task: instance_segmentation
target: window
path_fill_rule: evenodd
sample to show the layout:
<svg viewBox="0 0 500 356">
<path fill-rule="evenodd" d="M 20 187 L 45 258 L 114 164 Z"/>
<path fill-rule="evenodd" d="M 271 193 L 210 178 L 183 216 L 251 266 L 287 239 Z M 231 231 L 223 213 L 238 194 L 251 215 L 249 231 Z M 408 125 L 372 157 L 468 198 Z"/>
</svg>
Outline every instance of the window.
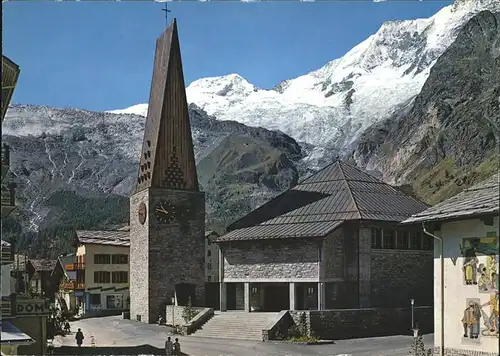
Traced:
<svg viewBox="0 0 500 356">
<path fill-rule="evenodd" d="M 382 246 L 382 230 L 379 228 L 372 228 L 371 231 L 372 248 L 376 249 L 380 249 Z"/>
<path fill-rule="evenodd" d="M 211 276 L 208 276 L 207 278 L 209 283 L 210 282 L 211 282 L 212 279 Z"/>
<path fill-rule="evenodd" d="M 90 304 L 93 305 L 101 305 L 101 295 L 99 294 L 90 294 Z"/>
<path fill-rule="evenodd" d="M 424 251 L 425 250 L 433 250 L 434 248 L 434 243 L 433 238 L 427 235 L 423 235 L 422 242 Z"/>
<path fill-rule="evenodd" d="M 211 263 L 208 263 L 207 266 L 208 269 L 211 269 L 212 267 Z"/>
<path fill-rule="evenodd" d="M 211 250 L 208 250 L 207 252 L 207 256 L 210 257 L 211 257 Z"/>
<path fill-rule="evenodd" d="M 127 264 L 128 262 L 128 255 L 124 254 L 115 254 L 113 255 L 112 256 L 112 264 Z"/>
<path fill-rule="evenodd" d="M 114 271 L 116 272 L 112 272 L 112 283 L 128 283 L 128 272 L 124 271 Z"/>
<path fill-rule="evenodd" d="M 123 297 L 120 295 L 107 295 L 106 297 L 106 301 L 107 309 L 120 309 L 122 306 Z"/>
<path fill-rule="evenodd" d="M 422 239 L 421 232 L 419 231 L 412 231 L 410 237 L 410 248 L 414 250 L 420 250 L 421 248 Z"/>
<path fill-rule="evenodd" d="M 95 271 L 94 274 L 94 283 L 111 283 L 110 272 L 104 271 Z"/>
<path fill-rule="evenodd" d="M 391 229 L 384 229 L 383 232 L 383 248 L 386 249 L 393 249 L 395 246 L 395 231 Z"/>
<path fill-rule="evenodd" d="M 111 263 L 111 259 L 109 254 L 95 254 L 94 257 L 94 264 L 109 264 Z"/>
<path fill-rule="evenodd" d="M 209 247 L 211 244 L 210 238 L 209 240 L 207 237 L 207 243 Z"/>
<path fill-rule="evenodd" d="M 408 249 L 409 247 L 409 233 L 406 231 L 397 231 L 397 244 L 396 248 L 399 249 Z"/>
<path fill-rule="evenodd" d="M 309 295 L 313 295 L 314 293 L 314 288 L 309 287 L 308 289 L 308 293 Z"/>
</svg>

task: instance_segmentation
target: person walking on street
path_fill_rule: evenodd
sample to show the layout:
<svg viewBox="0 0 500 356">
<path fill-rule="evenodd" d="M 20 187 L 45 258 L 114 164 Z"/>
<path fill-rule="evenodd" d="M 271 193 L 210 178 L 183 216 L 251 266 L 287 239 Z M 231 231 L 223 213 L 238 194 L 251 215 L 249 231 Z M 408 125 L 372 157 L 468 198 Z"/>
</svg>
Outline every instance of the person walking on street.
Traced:
<svg viewBox="0 0 500 356">
<path fill-rule="evenodd" d="M 177 356 L 181 355 L 180 344 L 178 338 L 177 339 L 176 337 L 175 342 L 173 346 L 174 350 L 174 355 Z"/>
<path fill-rule="evenodd" d="M 173 344 L 171 340 L 171 337 L 168 337 L 165 343 L 165 350 L 166 356 L 172 356 L 173 350 Z"/>
<path fill-rule="evenodd" d="M 81 346 L 83 342 L 84 337 L 83 333 L 79 327 L 78 330 L 75 336 L 75 337 L 78 347 L 82 347 Z"/>
</svg>

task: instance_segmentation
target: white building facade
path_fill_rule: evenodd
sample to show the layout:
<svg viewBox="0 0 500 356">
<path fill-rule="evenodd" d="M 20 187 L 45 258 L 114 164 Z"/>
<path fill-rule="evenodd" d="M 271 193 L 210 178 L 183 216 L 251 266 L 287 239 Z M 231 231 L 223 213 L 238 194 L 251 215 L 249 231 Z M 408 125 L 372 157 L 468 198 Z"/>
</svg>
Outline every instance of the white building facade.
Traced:
<svg viewBox="0 0 500 356">
<path fill-rule="evenodd" d="M 496 356 L 500 354 L 499 347 L 499 255 L 500 227 L 499 206 L 500 176 L 497 174 L 489 179 L 405 221 L 404 223 L 422 223 L 429 234 L 435 236 L 434 259 L 434 341 L 435 353 L 450 356 Z M 441 252 L 441 240 L 443 247 Z M 441 277 L 442 270 L 444 278 Z"/>
</svg>

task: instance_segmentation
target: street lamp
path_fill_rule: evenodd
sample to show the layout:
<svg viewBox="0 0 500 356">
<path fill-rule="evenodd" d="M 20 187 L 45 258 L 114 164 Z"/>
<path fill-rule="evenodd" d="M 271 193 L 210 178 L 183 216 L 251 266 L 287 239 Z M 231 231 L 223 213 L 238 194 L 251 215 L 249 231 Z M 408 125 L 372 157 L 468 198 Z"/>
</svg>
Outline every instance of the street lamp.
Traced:
<svg viewBox="0 0 500 356">
<path fill-rule="evenodd" d="M 425 234 L 439 241 L 440 243 L 440 270 L 441 274 L 440 283 L 440 294 L 441 299 L 440 308 L 441 319 L 440 336 L 441 341 L 440 350 L 440 356 L 444 356 L 444 350 L 445 352 L 444 343 L 444 321 L 445 323 L 444 314 L 444 243 L 443 238 L 437 236 L 427 231 L 425 227 L 425 223 L 422 223 L 423 230 Z"/>
<path fill-rule="evenodd" d="M 411 304 L 411 324 L 413 330 L 414 328 L 414 304 L 415 300 L 413 299 L 410 300 Z"/>
</svg>

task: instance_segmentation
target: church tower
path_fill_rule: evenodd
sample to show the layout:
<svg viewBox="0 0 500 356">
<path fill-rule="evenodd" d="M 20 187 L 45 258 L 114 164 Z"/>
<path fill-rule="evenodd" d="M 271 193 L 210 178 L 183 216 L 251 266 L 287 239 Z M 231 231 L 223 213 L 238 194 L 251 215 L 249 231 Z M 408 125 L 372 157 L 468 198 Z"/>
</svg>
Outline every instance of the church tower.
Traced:
<svg viewBox="0 0 500 356">
<path fill-rule="evenodd" d="M 205 243 L 204 239 L 205 219 L 205 194 L 199 190 L 182 67 L 176 19 L 174 21 L 157 40 L 149 102 L 136 189 L 130 200 L 130 318 L 151 324 L 156 321 L 160 313 L 164 313 L 166 303 L 170 304 L 174 297 L 178 305 L 186 305 L 190 297 L 194 305 L 204 305 L 204 265 Z"/>
</svg>

